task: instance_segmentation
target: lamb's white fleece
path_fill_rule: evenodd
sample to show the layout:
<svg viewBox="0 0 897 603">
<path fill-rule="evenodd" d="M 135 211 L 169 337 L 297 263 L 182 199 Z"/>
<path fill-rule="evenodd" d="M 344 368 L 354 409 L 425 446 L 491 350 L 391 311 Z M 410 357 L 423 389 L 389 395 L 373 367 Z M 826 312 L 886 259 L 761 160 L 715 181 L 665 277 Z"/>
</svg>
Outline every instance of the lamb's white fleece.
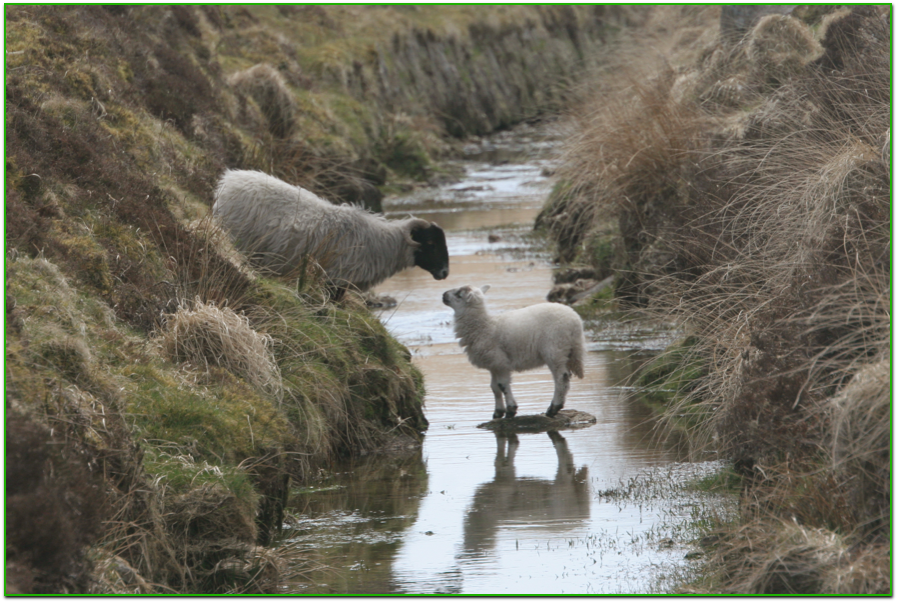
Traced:
<svg viewBox="0 0 897 603">
<path fill-rule="evenodd" d="M 495 417 L 514 416 L 517 406 L 510 389 L 511 373 L 528 370 L 547 365 L 553 374 L 555 382 L 554 398 L 546 414 L 553 416 L 563 407 L 571 373 L 582 379 L 584 375 L 583 365 L 584 345 L 582 321 L 576 312 L 567 306 L 555 303 L 543 303 L 493 316 L 486 309 L 484 291 L 475 287 L 466 286 L 443 293 L 443 302 L 455 310 L 455 332 L 471 363 L 476 367 L 489 370 L 492 375 L 492 387 L 496 401 Z M 507 401 L 507 410 L 502 399 L 502 395 Z"/>
</svg>

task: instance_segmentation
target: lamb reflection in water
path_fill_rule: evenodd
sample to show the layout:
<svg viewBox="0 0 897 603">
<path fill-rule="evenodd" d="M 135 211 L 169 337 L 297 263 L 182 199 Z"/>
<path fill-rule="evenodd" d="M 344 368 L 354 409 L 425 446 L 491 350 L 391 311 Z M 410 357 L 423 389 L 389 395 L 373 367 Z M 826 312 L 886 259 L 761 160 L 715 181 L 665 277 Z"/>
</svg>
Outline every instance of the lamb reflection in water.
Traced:
<svg viewBox="0 0 897 603">
<path fill-rule="evenodd" d="M 517 477 L 514 461 L 519 442 L 517 435 L 496 435 L 497 451 L 495 461 L 495 476 L 493 481 L 478 487 L 464 522 L 464 549 L 461 558 L 480 556 L 494 546 L 496 534 L 500 524 L 534 525 L 552 531 L 566 531 L 584 524 L 590 514 L 590 496 L 588 480 L 588 467 L 575 468 L 573 457 L 568 448 L 565 438 L 555 431 L 549 431 L 548 435 L 557 454 L 558 468 L 554 481 L 530 477 Z"/>
</svg>

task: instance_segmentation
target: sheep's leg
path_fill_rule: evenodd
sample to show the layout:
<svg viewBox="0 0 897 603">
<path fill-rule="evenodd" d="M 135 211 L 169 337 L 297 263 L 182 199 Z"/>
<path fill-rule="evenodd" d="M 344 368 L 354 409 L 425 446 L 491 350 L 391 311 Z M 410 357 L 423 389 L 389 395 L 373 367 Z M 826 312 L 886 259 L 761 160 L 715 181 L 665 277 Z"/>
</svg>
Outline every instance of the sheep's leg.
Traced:
<svg viewBox="0 0 897 603">
<path fill-rule="evenodd" d="M 495 397 L 495 411 L 493 417 L 495 419 L 504 417 L 511 418 L 515 416 L 517 411 L 517 404 L 512 394 L 510 385 L 511 381 L 511 377 L 509 372 L 503 373 L 493 373 L 492 376 L 491 386 Z"/>
<path fill-rule="evenodd" d="M 498 381 L 498 386 L 504 395 L 506 402 L 506 418 L 513 418 L 516 414 L 518 406 L 511 390 L 511 374 L 509 372 L 501 374 Z"/>
<path fill-rule="evenodd" d="M 491 386 L 495 399 L 495 408 L 493 416 L 493 419 L 501 419 L 505 414 L 505 407 L 502 389 L 499 387 L 498 374 L 492 373 Z"/>
<path fill-rule="evenodd" d="M 547 417 L 553 417 L 564 407 L 566 395 L 569 389 L 570 383 L 570 372 L 566 370 L 559 370 L 554 373 L 555 389 L 552 401 L 546 413 Z"/>
</svg>

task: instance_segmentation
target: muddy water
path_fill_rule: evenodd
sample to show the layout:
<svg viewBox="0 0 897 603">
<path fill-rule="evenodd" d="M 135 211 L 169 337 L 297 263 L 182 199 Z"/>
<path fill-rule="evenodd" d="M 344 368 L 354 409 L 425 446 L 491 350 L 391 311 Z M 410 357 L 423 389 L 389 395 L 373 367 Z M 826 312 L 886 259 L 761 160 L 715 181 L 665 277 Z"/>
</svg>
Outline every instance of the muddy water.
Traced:
<svg viewBox="0 0 897 603">
<path fill-rule="evenodd" d="M 389 213 L 410 213 L 436 221 L 446 229 L 451 260 L 451 277 L 439 283 L 417 268 L 401 273 L 378 288 L 399 300 L 399 307 L 384 311 L 380 317 L 394 335 L 409 346 L 427 381 L 426 415 L 431 423 L 421 450 L 404 455 L 366 458 L 324 475 L 316 491 L 295 494 L 287 543 L 308 550 L 307 557 L 328 569 L 306 568 L 306 580 L 296 584 L 295 591 L 309 593 L 463 593 L 467 594 L 624 593 L 664 592 L 690 568 L 683 556 L 693 548 L 694 524 L 705 512 L 724 513 L 725 501 L 681 488 L 682 484 L 714 472 L 714 462 L 688 463 L 672 443 L 658 441 L 651 416 L 621 385 L 639 360 L 667 343 L 665 336 L 650 329 L 621 324 L 591 335 L 583 380 L 574 380 L 565 407 L 594 414 L 598 423 L 585 429 L 501 437 L 476 426 L 491 419 L 493 404 L 488 372 L 472 368 L 453 337 L 451 309 L 441 304 L 442 291 L 466 284 L 493 286 L 486 297 L 493 313 L 541 302 L 551 285 L 551 269 L 546 257 L 532 250 L 526 241 L 533 220 L 548 193 L 552 146 L 525 130 L 473 147 L 463 182 L 387 201 Z M 514 376 L 520 415 L 543 413 L 551 400 L 553 384 L 547 368 Z"/>
</svg>

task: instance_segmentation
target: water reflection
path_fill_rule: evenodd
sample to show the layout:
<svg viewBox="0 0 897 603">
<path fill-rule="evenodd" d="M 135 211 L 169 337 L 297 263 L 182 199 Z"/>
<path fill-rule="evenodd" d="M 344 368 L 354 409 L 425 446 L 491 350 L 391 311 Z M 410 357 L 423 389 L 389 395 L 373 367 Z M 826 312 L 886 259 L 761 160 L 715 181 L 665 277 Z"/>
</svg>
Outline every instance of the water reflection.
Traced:
<svg viewBox="0 0 897 603">
<path fill-rule="evenodd" d="M 552 525 L 563 528 L 557 532 L 581 529 L 589 517 L 591 500 L 587 467 L 576 468 L 565 438 L 554 430 L 547 433 L 557 456 L 557 472 L 553 480 L 517 476 L 515 461 L 519 440 L 516 435 L 496 435 L 495 477 L 492 481 L 478 487 L 464 521 L 464 540 L 462 558 L 482 555 L 494 546 L 496 533 L 502 525 Z"/>
<path fill-rule="evenodd" d="M 288 542 L 307 545 L 307 558 L 311 565 L 330 567 L 308 573 L 309 583 L 291 585 L 300 593 L 388 593 L 394 591 L 392 561 L 401 543 L 403 533 L 416 521 L 421 498 L 427 492 L 428 476 L 421 450 L 417 449 L 391 456 L 371 456 L 349 463 L 334 466 L 332 471 L 307 489 L 294 492 L 289 502 L 292 519 L 288 521 L 282 538 Z"/>
</svg>

